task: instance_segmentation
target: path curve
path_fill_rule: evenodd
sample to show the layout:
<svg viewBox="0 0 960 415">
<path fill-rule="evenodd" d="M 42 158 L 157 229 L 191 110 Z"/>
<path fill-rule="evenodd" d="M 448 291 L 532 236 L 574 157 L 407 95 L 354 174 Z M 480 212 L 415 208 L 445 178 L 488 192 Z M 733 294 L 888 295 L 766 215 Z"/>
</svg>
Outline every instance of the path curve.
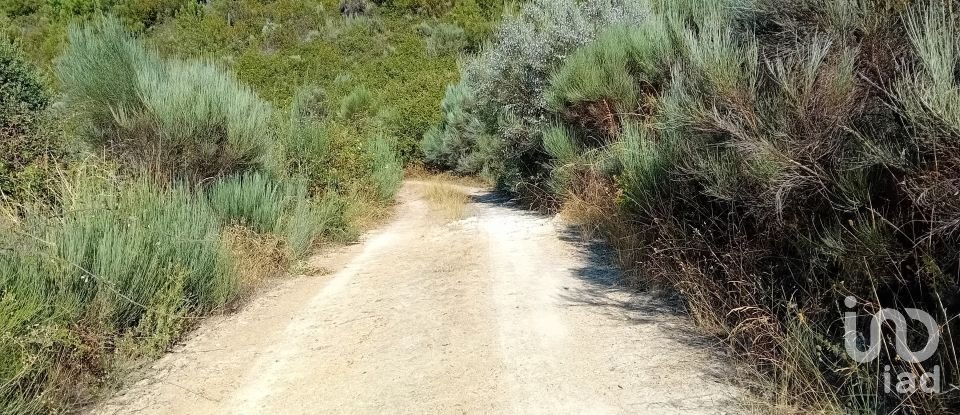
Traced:
<svg viewBox="0 0 960 415">
<path fill-rule="evenodd" d="M 177 349 L 154 364 L 139 381 L 91 411 L 97 414 L 515 414 L 711 414 L 738 413 L 733 404 L 737 389 L 727 384 L 729 369 L 689 330 L 688 322 L 651 297 L 616 288 L 617 270 L 607 262 L 603 248 L 578 241 L 559 220 L 514 208 L 495 194 L 474 189 L 467 219 L 449 223 L 438 220 L 420 193 L 423 183 L 407 182 L 401 191 L 396 216 L 388 226 L 365 237 L 363 243 L 315 257 L 312 265 L 334 271 L 330 275 L 290 278 L 234 315 L 208 321 Z"/>
</svg>

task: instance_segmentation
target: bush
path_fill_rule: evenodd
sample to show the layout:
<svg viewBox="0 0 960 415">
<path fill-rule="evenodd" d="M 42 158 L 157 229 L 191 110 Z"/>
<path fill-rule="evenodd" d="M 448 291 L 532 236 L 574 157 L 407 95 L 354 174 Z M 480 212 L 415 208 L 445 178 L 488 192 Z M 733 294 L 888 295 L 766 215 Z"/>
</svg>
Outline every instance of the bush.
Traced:
<svg viewBox="0 0 960 415">
<path fill-rule="evenodd" d="M 190 191 L 180 187 L 161 189 L 147 181 L 136 181 L 116 187 L 108 181 L 86 177 L 65 188 L 62 216 L 29 215 L 22 226 L 4 229 L 0 260 L 0 307 L 5 310 L 0 319 L 5 334 L 0 345 L 0 406 L 4 413 L 52 413 L 73 405 L 95 374 L 109 367 L 108 344 L 117 344 L 126 336 L 138 336 L 141 343 L 166 347 L 184 326 L 183 316 L 204 314 L 224 306 L 237 291 L 237 283 L 228 272 L 231 259 L 220 243 L 220 223 L 210 209 Z"/>
<path fill-rule="evenodd" d="M 365 86 L 359 85 L 341 100 L 338 115 L 340 118 L 347 119 L 364 114 L 369 114 L 373 107 L 373 96 Z"/>
<path fill-rule="evenodd" d="M 462 28 L 454 24 L 446 23 L 441 22 L 433 25 L 425 23 L 420 25 L 419 29 L 421 33 L 425 38 L 427 53 L 433 56 L 437 56 L 449 54 L 457 54 L 468 46 L 466 34 Z"/>
<path fill-rule="evenodd" d="M 325 123 L 328 116 L 328 106 L 326 92 L 316 87 L 304 87 L 298 92 L 291 105 L 289 118 L 281 127 L 288 170 L 292 173 L 306 178 L 311 192 L 318 193 L 331 184 L 332 179 L 330 170 L 334 159 L 330 140 Z"/>
<path fill-rule="evenodd" d="M 425 136 L 422 144 L 425 159 L 428 163 L 453 169 L 466 173 L 476 173 L 472 166 L 467 166 L 464 161 L 468 156 L 476 151 L 471 145 L 476 139 L 476 135 L 482 133 L 483 127 L 480 120 L 472 113 L 474 102 L 471 90 L 460 85 L 450 85 L 441 104 L 441 110 L 443 117 L 440 125 L 430 130 Z"/>
<path fill-rule="evenodd" d="M 181 9 L 197 3 L 195 0 L 115 0 L 116 2 L 113 11 L 121 18 L 143 28 L 150 28 L 173 16 Z"/>
<path fill-rule="evenodd" d="M 443 18 L 464 29 L 470 50 L 483 43 L 492 32 L 496 24 L 504 14 L 506 2 L 475 0 L 458 0 Z"/>
<path fill-rule="evenodd" d="M 211 206 L 225 226 L 240 225 L 262 234 L 273 234 L 282 238 L 291 252 L 293 258 L 298 258 L 307 252 L 317 238 L 323 234 L 343 231 L 346 226 L 342 199 L 335 193 L 329 192 L 316 203 L 311 197 L 308 191 L 306 181 L 295 177 L 282 182 L 258 173 L 249 173 L 220 180 L 207 191 L 207 198 Z"/>
<path fill-rule="evenodd" d="M 371 7 L 367 0 L 340 0 L 339 10 L 342 15 L 348 17 L 358 17 L 367 15 L 370 11 Z"/>
<path fill-rule="evenodd" d="M 601 132 L 610 137 L 618 135 L 621 116 L 628 114 L 641 114 L 650 110 L 656 103 L 649 92 L 660 90 L 668 77 L 674 54 L 666 25 L 662 19 L 650 17 L 640 25 L 629 27 L 616 27 L 603 31 L 595 41 L 581 48 L 569 57 L 551 78 L 546 98 L 549 107 L 562 114 L 570 122 L 592 131 Z"/>
<path fill-rule="evenodd" d="M 292 197 L 299 194 L 295 189 L 259 173 L 251 173 L 223 179 L 211 186 L 207 193 L 208 199 L 212 208 L 228 225 L 241 225 L 251 228 L 260 233 L 268 233 L 275 232 L 280 228 L 282 219 L 291 203 Z"/>
<path fill-rule="evenodd" d="M 547 187 L 552 195 L 541 200 L 594 209 L 584 225 L 603 231 L 638 284 L 669 286 L 683 295 L 693 318 L 705 329 L 726 339 L 742 359 L 755 365 L 775 404 L 802 412 L 851 413 L 958 413 L 960 394 L 954 389 L 941 394 L 888 394 L 880 390 L 885 365 L 891 373 L 928 371 L 939 365 L 944 384 L 957 384 L 956 338 L 960 269 L 956 264 L 960 216 L 960 156 L 957 99 L 958 18 L 950 6 L 934 2 L 841 2 L 764 0 L 747 2 L 639 1 L 629 7 L 650 10 L 648 17 L 631 21 L 609 16 L 591 29 L 564 31 L 578 23 L 561 26 L 574 2 L 521 11 L 521 16 L 556 16 L 534 20 L 507 19 L 489 47 L 465 66 L 461 86 L 448 90 L 441 125 L 426 136 L 423 144 L 428 160 L 455 168 L 482 148 L 501 148 L 497 178 L 524 192 Z M 844 350 L 845 328 L 838 317 L 852 310 L 844 304 L 847 296 L 857 299 L 856 311 L 863 314 L 883 308 L 926 310 L 940 321 L 941 344 L 934 359 L 913 365 L 897 356 L 892 336 L 883 336 L 881 358 L 869 365 L 857 365 Z M 926 334 L 909 331 L 909 343 L 922 344 Z"/>
<path fill-rule="evenodd" d="M 105 151 L 130 168 L 146 170 L 163 177 L 198 183 L 220 176 L 253 169 L 274 169 L 277 158 L 270 131 L 271 107 L 231 76 L 213 65 L 192 61 L 163 60 L 124 31 L 117 19 L 107 18 L 91 24 L 70 29 L 70 46 L 58 62 L 58 71 L 68 102 L 83 114 L 89 125 L 87 139 L 90 144 Z"/>
<path fill-rule="evenodd" d="M 38 72 L 24 61 L 21 50 L 7 39 L 0 37 L 0 198 L 12 202 L 22 201 L 36 197 L 44 197 L 48 191 L 46 182 L 50 175 L 50 169 L 61 153 L 61 149 L 45 113 L 50 98 Z"/>
<path fill-rule="evenodd" d="M 370 176 L 377 196 L 383 201 L 389 201 L 393 199 L 403 179 L 403 169 L 402 164 L 396 152 L 393 141 L 381 135 L 377 135 L 369 139 L 367 143 L 368 160 L 370 171 Z"/>
<path fill-rule="evenodd" d="M 543 163 L 545 158 L 541 149 L 539 131 L 550 125 L 547 89 L 553 72 L 565 56 L 592 39 L 604 28 L 641 22 L 646 13 L 646 6 L 638 2 L 614 0 L 595 2 L 580 2 L 572 0 L 537 0 L 524 5 L 518 14 L 505 17 L 487 46 L 475 57 L 467 61 L 463 69 L 461 87 L 448 89 L 448 93 L 461 94 L 467 89 L 480 98 L 471 111 L 471 117 L 480 119 L 494 135 L 498 145 L 489 145 L 490 136 L 482 135 L 466 139 L 478 143 L 486 142 L 485 148 L 502 152 L 495 157 L 489 157 L 489 151 L 476 159 L 490 161 L 474 171 L 487 171 L 509 184 L 528 179 L 537 173 L 527 167 Z M 454 132 L 444 136 L 455 137 Z M 450 97 L 451 102 L 460 98 Z M 448 146 L 459 149 L 464 146 Z"/>
</svg>

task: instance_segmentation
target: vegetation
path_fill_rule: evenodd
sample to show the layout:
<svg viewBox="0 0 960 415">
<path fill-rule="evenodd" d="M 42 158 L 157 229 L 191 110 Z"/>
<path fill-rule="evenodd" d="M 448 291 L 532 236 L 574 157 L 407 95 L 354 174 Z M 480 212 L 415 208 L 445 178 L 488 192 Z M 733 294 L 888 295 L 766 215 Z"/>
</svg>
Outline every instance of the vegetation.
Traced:
<svg viewBox="0 0 960 415">
<path fill-rule="evenodd" d="M 61 150 L 55 143 L 55 131 L 41 128 L 47 116 L 46 112 L 50 101 L 50 95 L 43 83 L 39 73 L 25 62 L 19 47 L 7 39 L 0 37 L 0 199 L 15 200 L 27 197 L 45 197 L 52 158 Z"/>
<path fill-rule="evenodd" d="M 957 264 L 958 132 L 954 104 L 957 100 L 958 5 L 953 2 L 895 1 L 658 1 L 643 2 L 534 0 L 499 26 L 490 45 L 464 63 L 460 82 L 447 90 L 440 123 L 425 135 L 422 147 L 428 162 L 465 173 L 483 173 L 543 208 L 563 210 L 589 228 L 599 230 L 614 246 L 639 285 L 669 287 L 681 293 L 693 318 L 706 330 L 724 338 L 764 379 L 757 391 L 770 405 L 761 412 L 958 414 L 960 367 L 956 359 L 959 270 Z M 844 350 L 843 315 L 847 296 L 856 299 L 854 310 L 866 315 L 884 308 L 916 308 L 931 313 L 941 325 L 938 354 L 923 363 L 911 363 L 897 356 L 891 325 L 878 361 L 859 365 Z M 944 393 L 886 393 L 883 374 L 888 365 L 895 386 L 897 373 L 924 373 L 938 366 Z M 910 345 L 924 344 L 926 332 L 908 330 Z"/>
<path fill-rule="evenodd" d="M 78 108 L 88 125 L 84 136 L 92 147 L 104 149 L 122 163 L 138 171 L 147 171 L 161 177 L 199 183 L 221 176 L 258 168 L 270 170 L 277 156 L 270 139 L 271 107 L 232 77 L 213 66 L 194 61 L 165 61 L 147 49 L 125 32 L 118 20 L 107 19 L 71 31 L 69 46 L 58 63 L 58 73 L 70 105 Z"/>
<path fill-rule="evenodd" d="M 461 219 L 465 216 L 467 205 L 470 199 L 468 195 L 460 189 L 453 185 L 440 180 L 432 180 L 424 185 L 424 194 L 432 209 L 445 219 L 450 220 L 457 220 Z"/>
<path fill-rule="evenodd" d="M 474 48 L 503 9 L 470 0 L 432 4 L 326 0 L 247 0 L 204 2 L 185 0 L 12 1 L 0 5 L 0 306 L 0 412 L 14 414 L 57 413 L 79 411 L 133 363 L 159 355 L 203 316 L 232 310 L 268 277 L 282 274 L 320 243 L 355 239 L 367 220 L 390 204 L 421 136 L 440 114 L 434 103 L 442 97 L 442 86 L 456 78 L 456 53 Z"/>
</svg>

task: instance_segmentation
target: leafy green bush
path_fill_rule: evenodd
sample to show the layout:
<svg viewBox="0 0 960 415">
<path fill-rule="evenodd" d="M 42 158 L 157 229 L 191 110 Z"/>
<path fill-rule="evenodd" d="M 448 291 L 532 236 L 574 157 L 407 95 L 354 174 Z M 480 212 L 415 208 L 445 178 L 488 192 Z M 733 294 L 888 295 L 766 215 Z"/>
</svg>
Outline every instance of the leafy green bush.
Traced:
<svg viewBox="0 0 960 415">
<path fill-rule="evenodd" d="M 15 202 L 34 197 L 43 197 L 46 192 L 48 179 L 52 172 L 48 171 L 56 161 L 62 148 L 45 113 L 50 98 L 38 72 L 23 60 L 21 49 L 5 38 L 0 37 L 0 198 Z"/>
<path fill-rule="evenodd" d="M 191 61 L 163 60 L 125 32 L 116 19 L 105 19 L 70 30 L 70 46 L 58 63 L 58 72 L 68 100 L 90 123 L 87 137 L 90 144 L 105 151 L 132 168 L 146 170 L 171 179 L 182 179 L 197 183 L 219 176 L 252 169 L 276 167 L 277 160 L 270 132 L 271 107 L 231 76 L 213 65 Z"/>
<path fill-rule="evenodd" d="M 97 13 L 103 12 L 109 3 L 99 0 L 48 0 L 46 5 L 54 16 L 68 19 L 75 16 L 91 16 Z"/>
<path fill-rule="evenodd" d="M 506 2 L 475 0 L 458 0 L 442 19 L 463 28 L 469 45 L 473 48 L 483 43 L 492 32 L 500 18 L 504 15 Z"/>
<path fill-rule="evenodd" d="M 0 14 L 15 17 L 33 14 L 39 10 L 41 4 L 34 0 L 9 0 L 0 5 Z"/>
<path fill-rule="evenodd" d="M 183 8 L 198 4 L 193 0 L 115 0 L 115 4 L 112 11 L 123 20 L 131 22 L 135 25 L 140 27 L 149 28 L 156 25 L 173 16 Z"/>
</svg>

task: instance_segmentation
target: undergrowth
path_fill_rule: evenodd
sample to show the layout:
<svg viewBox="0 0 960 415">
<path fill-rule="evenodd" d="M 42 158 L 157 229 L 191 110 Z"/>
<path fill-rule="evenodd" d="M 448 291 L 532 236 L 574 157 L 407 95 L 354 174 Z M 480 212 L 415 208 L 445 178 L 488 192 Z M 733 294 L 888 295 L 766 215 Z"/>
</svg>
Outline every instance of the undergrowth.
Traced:
<svg viewBox="0 0 960 415">
<path fill-rule="evenodd" d="M 392 201 L 402 178 L 404 158 L 397 152 L 410 137 L 383 96 L 398 90 L 364 88 L 370 79 L 334 62 L 308 80 L 281 70 L 252 74 L 250 65 L 266 67 L 279 49 L 330 45 L 323 40 L 289 39 L 264 24 L 278 17 L 308 38 L 315 29 L 358 45 L 379 33 L 380 15 L 362 22 L 326 13 L 320 3 L 279 1 L 239 10 L 229 1 L 203 7 L 194 2 L 101 2 L 0 8 L 0 26 L 19 40 L 0 42 L 1 129 L 6 150 L 0 175 L 0 412 L 7 414 L 63 413 L 81 410 L 137 363 L 157 357 L 205 316 L 232 311 L 273 277 L 281 275 L 321 244 L 354 240 Z M 194 34 L 207 39 L 200 51 L 245 51 L 252 60 L 237 62 L 225 55 L 199 57 L 186 53 L 173 57 L 180 42 Z M 421 38 L 411 29 L 404 57 L 428 55 Z M 450 58 L 436 57 L 428 68 L 453 67 Z M 233 40 L 247 42 L 256 27 L 255 46 L 233 44 Z M 16 44 L 49 46 L 20 49 Z M 425 74 L 430 83 L 443 78 Z"/>
<path fill-rule="evenodd" d="M 683 296 L 690 314 L 705 331 L 724 338 L 742 362 L 755 369 L 759 412 L 960 414 L 960 366 L 956 357 L 960 285 L 957 242 L 958 188 L 957 58 L 960 48 L 956 2 L 896 1 L 705 1 L 587 2 L 601 11 L 589 30 L 570 30 L 580 23 L 554 24 L 584 14 L 584 3 L 560 0 L 533 2 L 515 19 L 506 19 L 493 36 L 492 44 L 464 63 L 460 82 L 447 90 L 441 123 L 425 135 L 422 146 L 428 162 L 461 172 L 486 174 L 538 207 L 557 210 L 610 241 L 635 284 L 671 288 Z M 899 323 L 887 321 L 876 339 L 865 330 L 866 316 L 885 308 L 903 312 L 919 308 L 936 319 L 937 353 L 928 360 L 914 364 L 896 352 L 896 337 L 917 348 L 928 338 L 919 323 L 897 334 Z M 908 387 L 901 374 L 937 373 L 941 394 Z M 849 335 L 855 348 L 880 343 L 880 356 L 866 364 L 857 363 L 844 347 Z M 852 311 L 862 316 L 857 332 L 844 328 L 842 317 Z M 890 393 L 883 385 L 892 376 Z"/>
</svg>

